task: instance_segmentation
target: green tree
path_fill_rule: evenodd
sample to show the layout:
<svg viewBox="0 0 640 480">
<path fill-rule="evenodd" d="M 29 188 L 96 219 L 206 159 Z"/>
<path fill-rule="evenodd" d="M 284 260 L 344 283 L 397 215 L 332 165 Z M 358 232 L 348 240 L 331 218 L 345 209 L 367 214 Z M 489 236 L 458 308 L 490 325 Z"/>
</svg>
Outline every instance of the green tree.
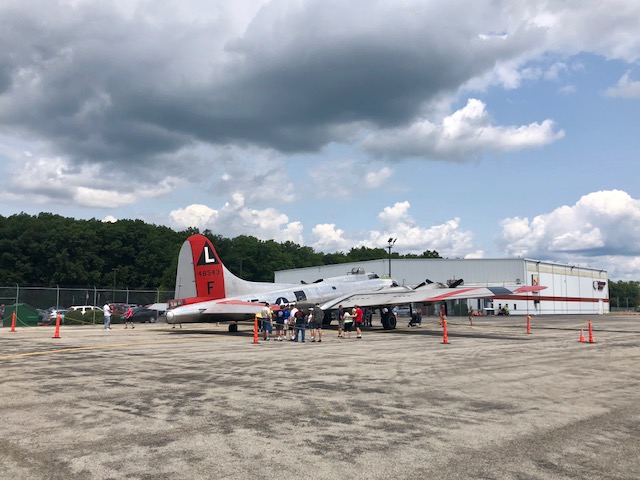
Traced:
<svg viewBox="0 0 640 480">
<path fill-rule="evenodd" d="M 0 286 L 14 284 L 71 287 L 124 288 L 173 290 L 175 286 L 178 253 L 184 241 L 192 234 L 199 233 L 198 229 L 192 228 L 177 232 L 166 227 L 148 224 L 140 220 L 120 220 L 116 222 L 105 222 L 96 219 L 78 220 L 43 212 L 36 216 L 21 213 L 7 217 L 0 216 Z M 347 253 L 318 253 L 311 248 L 288 241 L 281 243 L 271 240 L 261 240 L 253 236 L 243 235 L 230 239 L 205 230 L 203 234 L 210 239 L 227 268 L 241 278 L 252 281 L 273 281 L 273 271 L 389 258 L 385 248 L 354 247 Z M 422 254 L 401 256 L 396 252 L 391 253 L 393 258 L 440 258 L 436 251 L 427 251 Z"/>
<path fill-rule="evenodd" d="M 609 283 L 609 288 L 610 306 L 616 308 L 628 308 L 635 311 L 640 304 L 640 282 L 636 281 L 630 281 L 628 282 L 620 281 Z"/>
</svg>

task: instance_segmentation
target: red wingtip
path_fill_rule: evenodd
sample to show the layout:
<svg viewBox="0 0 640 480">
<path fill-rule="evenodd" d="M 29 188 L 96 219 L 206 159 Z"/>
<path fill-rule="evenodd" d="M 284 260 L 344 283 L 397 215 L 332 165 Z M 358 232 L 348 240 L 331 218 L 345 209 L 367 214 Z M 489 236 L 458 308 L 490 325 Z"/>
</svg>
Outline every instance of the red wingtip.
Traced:
<svg viewBox="0 0 640 480">
<path fill-rule="evenodd" d="M 513 291 L 515 292 L 513 293 L 534 293 L 543 290 L 547 288 L 546 286 L 522 286 Z"/>
</svg>

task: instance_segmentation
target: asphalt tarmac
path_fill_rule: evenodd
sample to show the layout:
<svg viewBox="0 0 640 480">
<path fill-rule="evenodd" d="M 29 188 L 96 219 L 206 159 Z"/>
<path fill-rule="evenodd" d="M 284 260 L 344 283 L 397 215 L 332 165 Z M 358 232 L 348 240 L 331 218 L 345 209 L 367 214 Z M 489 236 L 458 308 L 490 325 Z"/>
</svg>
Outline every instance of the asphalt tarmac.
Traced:
<svg viewBox="0 0 640 480">
<path fill-rule="evenodd" d="M 137 325 L 134 331 L 117 325 L 109 332 L 98 326 L 60 328 L 61 338 L 53 339 L 54 327 L 0 328 L 0 479 L 582 479 L 640 479 L 640 316 L 532 316 L 531 334 L 526 334 L 526 317 L 483 317 L 470 329 L 466 318 L 450 318 L 446 345 L 437 318 L 424 318 L 423 328 L 402 328 L 388 333 L 376 328 L 365 332 L 362 339 L 338 339 L 335 329 L 326 330 L 322 343 L 264 342 L 255 345 L 249 328 L 230 335 L 224 326 L 202 324 L 173 329 L 165 324 Z M 588 341 L 587 320 L 592 319 L 594 343 L 579 343 L 581 328 Z"/>
</svg>

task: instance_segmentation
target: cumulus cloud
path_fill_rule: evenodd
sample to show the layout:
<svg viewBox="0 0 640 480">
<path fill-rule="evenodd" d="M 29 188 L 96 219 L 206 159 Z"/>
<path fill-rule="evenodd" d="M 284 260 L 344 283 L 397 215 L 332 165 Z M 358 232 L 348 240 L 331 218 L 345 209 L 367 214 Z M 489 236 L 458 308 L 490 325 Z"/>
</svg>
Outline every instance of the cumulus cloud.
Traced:
<svg viewBox="0 0 640 480">
<path fill-rule="evenodd" d="M 210 178 L 211 189 L 217 196 L 225 198 L 238 194 L 242 195 L 247 204 L 256 203 L 264 200 L 266 192 L 272 202 L 288 203 L 296 200 L 298 196 L 294 183 L 289 176 L 287 165 L 283 158 L 272 151 L 248 147 L 229 146 L 222 148 L 209 148 L 203 149 L 202 157 L 208 160 L 200 162 L 202 166 L 197 171 L 201 181 L 206 181 Z"/>
<path fill-rule="evenodd" d="M 569 67 L 566 61 L 554 61 L 549 68 L 531 65 L 552 53 L 567 57 L 582 51 L 632 62 L 640 57 L 638 2 L 583 2 L 570 9 L 544 1 L 491 5 L 459 0 L 433 3 L 405 0 L 401 9 L 395 2 L 248 0 L 233 2 L 191 0 L 187 2 L 89 1 L 39 2 L 35 0 L 5 0 L 0 6 L 0 27 L 4 44 L 0 57 L 0 131 L 41 144 L 44 158 L 62 158 L 69 165 L 105 164 L 122 169 L 142 165 L 194 183 L 213 182 L 175 164 L 190 162 L 202 146 L 224 149 L 230 146 L 281 153 L 319 151 L 331 143 L 353 143 L 355 138 L 370 135 L 363 146 L 375 155 L 408 155 L 422 158 L 465 159 L 487 152 L 539 147 L 562 137 L 550 119 L 515 126 L 490 124 L 483 105 L 473 102 L 441 121 L 425 116 L 425 112 L 454 101 L 459 90 L 494 85 L 516 89 L 526 78 L 559 78 Z M 216 186 L 253 180 L 245 172 L 228 168 Z M 374 189 L 392 172 L 380 166 L 365 175 L 365 183 Z M 635 91 L 635 83 L 625 78 L 611 94 Z M 109 206 L 128 201 L 97 193 Z M 140 176 L 139 183 L 156 184 L 158 179 Z M 219 163 L 222 159 L 203 156 L 196 160 Z M 292 189 L 283 195 L 285 202 L 296 199 Z M 82 194 L 72 198 L 91 205 Z"/>
<path fill-rule="evenodd" d="M 351 248 L 363 246 L 371 248 L 382 248 L 386 246 L 388 238 L 398 238 L 394 248 L 404 253 L 411 253 L 420 254 L 427 250 L 437 250 L 441 256 L 450 258 L 481 257 L 482 251 L 477 250 L 473 243 L 473 236 L 471 232 L 460 229 L 461 220 L 457 217 L 442 224 L 429 227 L 422 227 L 409 215 L 410 203 L 405 201 L 384 208 L 377 216 L 381 228 L 366 233 L 353 231 L 347 232 L 333 224 L 323 224 L 317 225 L 311 230 L 316 240 L 311 244 L 315 249 L 326 252 L 347 251 Z"/>
<path fill-rule="evenodd" d="M 501 222 L 502 230 L 499 241 L 507 256 L 524 256 L 562 261 L 620 265 L 630 261 L 637 263 L 640 256 L 640 201 L 631 197 L 628 193 L 618 190 L 597 191 L 583 196 L 572 206 L 562 206 L 547 214 L 538 215 L 532 219 L 518 217 L 506 218 Z"/>
<path fill-rule="evenodd" d="M 249 208 L 245 203 L 245 199 L 240 193 L 232 195 L 232 200 L 226 203 L 219 209 L 213 209 L 205 205 L 193 204 L 181 209 L 173 210 L 170 214 L 173 224 L 177 228 L 195 227 L 202 230 L 208 229 L 215 233 L 228 237 L 233 237 L 243 234 L 251 235 L 264 240 L 271 239 L 282 242 L 289 241 L 304 245 L 303 236 L 303 227 L 300 221 L 289 221 L 288 216 L 272 208 L 257 209 Z"/>
<path fill-rule="evenodd" d="M 564 131 L 555 129 L 554 122 L 550 120 L 521 126 L 496 126 L 491 124 L 491 120 L 482 101 L 475 99 L 469 99 L 465 107 L 444 118 L 440 123 L 434 123 L 423 118 L 406 128 L 398 128 L 372 134 L 362 143 L 366 150 L 377 155 L 389 155 L 402 158 L 407 156 L 431 159 L 449 159 L 468 160 L 477 158 L 486 152 L 507 152 L 546 145 L 564 136 Z"/>
<path fill-rule="evenodd" d="M 12 150 L 11 160 L 7 161 L 6 170 L 5 190 L 0 197 L 10 198 L 15 201 L 28 201 L 43 205 L 54 203 L 67 204 L 71 202 L 75 205 L 88 208 L 115 208 L 132 204 L 144 198 L 155 198 L 172 191 L 177 182 L 173 179 L 167 176 L 144 173 L 147 177 L 156 180 L 152 183 L 138 183 L 137 168 L 130 168 L 125 175 L 121 169 L 111 169 L 99 164 L 75 164 L 62 157 L 44 157 L 31 152 Z"/>
<path fill-rule="evenodd" d="M 218 215 L 218 211 L 211 208 L 205 205 L 199 204 L 193 204 L 181 209 L 177 209 L 170 212 L 170 215 L 176 227 L 181 228 L 185 228 L 194 227 L 203 230 L 209 227 L 209 225 L 213 225 Z"/>
<path fill-rule="evenodd" d="M 635 98 L 640 98 L 640 81 L 635 81 L 630 79 L 630 72 L 626 72 L 619 80 L 616 86 L 608 88 L 605 92 L 605 95 L 609 97 L 632 99 Z"/>
<path fill-rule="evenodd" d="M 564 2 L 540 0 L 508 2 L 469 2 L 465 0 L 393 1 L 277 0 L 195 0 L 159 2 L 144 0 L 63 0 L 56 2 L 5 0 L 0 3 L 0 161 L 6 176 L 0 199 L 23 203 L 116 209 L 171 195 L 174 226 L 199 225 L 229 234 L 248 233 L 264 238 L 302 240 L 302 224 L 283 212 L 284 204 L 304 201 L 296 188 L 307 177 L 329 185 L 357 184 L 368 191 L 391 183 L 396 171 L 387 160 L 405 157 L 461 162 L 488 154 L 543 147 L 559 140 L 571 126 L 555 124 L 551 114 L 542 113 L 530 118 L 524 109 L 505 124 L 489 117 L 494 105 L 477 100 L 543 81 L 559 83 L 553 89 L 567 94 L 576 92 L 574 73 L 582 67 L 575 59 L 593 55 L 632 67 L 640 58 L 640 2 L 627 0 Z M 456 215 L 434 227 L 417 226 L 404 202 L 397 202 L 378 216 L 379 228 L 359 234 L 343 228 L 335 217 L 319 221 L 311 233 L 320 245 L 350 245 L 357 236 L 377 247 L 392 235 L 417 252 L 432 248 L 449 257 L 482 255 Z M 558 232 L 548 244 L 558 252 L 606 250 L 613 242 L 602 221 L 590 221 Z M 537 251 L 517 234 L 522 229 L 530 237 L 549 237 L 550 214 L 533 219 L 507 219 L 502 235 L 515 237 L 511 251 Z M 628 71 L 606 94 L 613 97 L 638 98 L 637 83 Z M 328 163 L 322 154 L 337 145 L 353 154 Z M 276 182 L 279 188 L 271 209 L 260 195 Z M 472 98 L 456 111 L 452 106 L 467 98 Z M 352 193 L 347 189 L 333 191 L 333 195 Z M 312 199 L 329 191 L 318 188 Z"/>
<path fill-rule="evenodd" d="M 548 49 L 560 48 L 572 38 L 561 36 L 568 16 L 577 27 L 593 28 L 592 6 L 567 11 L 544 3 L 489 10 L 483 5 L 444 1 L 437 9 L 417 0 L 405 2 L 405 9 L 391 2 L 274 1 L 214 2 L 172 2 L 166 5 L 132 1 L 130 6 L 96 1 L 44 4 L 28 0 L 4 2 L 0 8 L 4 53 L 0 58 L 0 123 L 47 141 L 55 152 L 77 161 L 149 162 L 161 154 L 174 152 L 198 142 L 215 145 L 246 144 L 283 151 L 316 150 L 328 143 L 348 139 L 349 126 L 355 123 L 384 129 L 413 121 L 425 105 L 453 92 L 473 78 L 504 67 L 503 77 Z M 615 29 L 622 44 L 615 44 L 617 54 L 626 57 L 634 46 L 630 28 Z M 504 32 L 487 39 L 482 32 Z M 573 47 L 589 51 L 582 42 Z M 455 22 L 457 29 L 443 27 Z M 368 21 L 361 21 L 366 8 Z"/>
<path fill-rule="evenodd" d="M 309 192 L 322 198 L 330 196 L 346 198 L 358 195 L 362 188 L 369 189 L 375 189 L 385 184 L 393 175 L 394 171 L 389 167 L 380 165 L 375 162 L 366 162 L 348 159 L 328 160 L 320 164 L 314 164 L 309 171 L 309 176 L 314 179 L 314 184 L 318 186 Z M 352 187 L 357 184 L 357 188 Z"/>
</svg>

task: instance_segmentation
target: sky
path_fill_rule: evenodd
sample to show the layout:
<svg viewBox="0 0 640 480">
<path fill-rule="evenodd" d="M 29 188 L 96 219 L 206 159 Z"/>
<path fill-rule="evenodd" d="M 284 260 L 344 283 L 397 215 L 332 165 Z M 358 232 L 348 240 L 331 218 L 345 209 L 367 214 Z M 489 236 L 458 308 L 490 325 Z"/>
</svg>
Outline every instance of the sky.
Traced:
<svg viewBox="0 0 640 480">
<path fill-rule="evenodd" d="M 393 251 L 402 254 L 435 250 L 447 258 L 531 258 L 606 269 L 612 280 L 640 280 L 640 3 L 636 0 L 582 1 L 492 0 L 271 0 L 51 0 L 2 0 L 0 8 L 0 215 L 48 212 L 79 219 L 136 219 L 181 230 L 191 226 L 231 238 L 245 233 L 265 240 L 290 241 L 329 253 L 362 246 L 385 248 L 394 237 Z"/>
</svg>

